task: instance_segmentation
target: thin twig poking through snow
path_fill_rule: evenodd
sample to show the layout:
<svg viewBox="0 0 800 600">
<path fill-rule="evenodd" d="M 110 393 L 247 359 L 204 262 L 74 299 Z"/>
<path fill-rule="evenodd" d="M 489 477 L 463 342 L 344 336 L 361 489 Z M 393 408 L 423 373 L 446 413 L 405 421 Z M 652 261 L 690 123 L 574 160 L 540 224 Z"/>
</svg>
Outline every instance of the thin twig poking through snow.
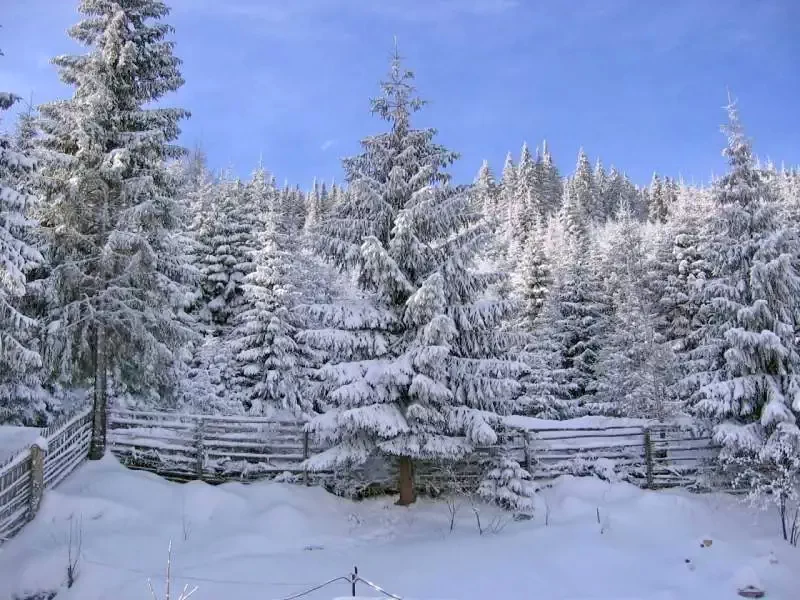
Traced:
<svg viewBox="0 0 800 600">
<path fill-rule="evenodd" d="M 171 553 L 172 543 L 170 540 L 168 548 L 168 555 L 165 580 L 165 594 L 163 600 L 171 600 Z M 187 583 L 183 588 L 177 599 L 178 600 L 186 600 L 198 590 L 197 586 L 189 590 Z M 147 583 L 153 600 L 159 600 L 154 590 L 151 579 L 148 578 Z"/>
<path fill-rule="evenodd" d="M 72 518 L 70 518 L 69 532 L 68 537 L 68 562 L 66 571 L 67 573 L 67 587 L 72 588 L 77 579 L 79 563 L 82 547 L 82 518 L 78 519 L 77 526 Z"/>
</svg>

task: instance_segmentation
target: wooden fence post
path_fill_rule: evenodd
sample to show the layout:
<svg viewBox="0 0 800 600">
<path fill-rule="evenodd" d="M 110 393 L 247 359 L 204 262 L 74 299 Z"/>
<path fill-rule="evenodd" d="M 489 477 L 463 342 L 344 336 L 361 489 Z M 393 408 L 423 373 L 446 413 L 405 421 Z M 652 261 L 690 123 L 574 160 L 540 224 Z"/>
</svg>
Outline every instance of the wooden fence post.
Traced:
<svg viewBox="0 0 800 600">
<path fill-rule="evenodd" d="M 203 480 L 204 470 L 204 454 L 205 450 L 204 437 L 205 419 L 201 415 L 197 420 L 195 436 L 195 449 L 196 451 L 195 474 L 198 480 Z"/>
<path fill-rule="evenodd" d="M 309 431 L 304 431 L 303 442 L 303 453 L 304 463 L 310 456 Z M 309 478 L 308 469 L 304 467 L 304 483 L 307 487 L 309 484 Z"/>
<path fill-rule="evenodd" d="M 30 449 L 31 464 L 30 475 L 30 494 L 27 519 L 31 522 L 37 513 L 42 499 L 44 488 L 44 461 L 45 451 L 39 443 L 34 443 Z"/>
<path fill-rule="evenodd" d="M 646 486 L 648 489 L 652 489 L 654 485 L 653 462 L 653 449 L 650 428 L 644 428 L 644 454 L 646 465 Z"/>
<path fill-rule="evenodd" d="M 529 435 L 530 437 L 530 432 L 526 430 L 523 434 L 524 452 L 525 461 L 526 467 L 525 467 L 529 474 L 533 475 L 532 470 L 532 458 L 531 453 Z"/>
</svg>

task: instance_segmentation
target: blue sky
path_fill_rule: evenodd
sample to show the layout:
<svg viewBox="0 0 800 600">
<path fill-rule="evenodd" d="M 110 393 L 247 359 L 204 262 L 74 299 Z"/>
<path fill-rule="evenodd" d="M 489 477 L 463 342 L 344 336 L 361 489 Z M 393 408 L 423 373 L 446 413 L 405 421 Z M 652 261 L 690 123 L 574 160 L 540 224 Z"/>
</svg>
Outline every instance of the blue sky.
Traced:
<svg viewBox="0 0 800 600">
<path fill-rule="evenodd" d="M 358 151 L 358 140 L 384 126 L 368 112 L 368 102 L 385 70 L 394 35 L 416 74 L 421 95 L 430 101 L 417 124 L 438 127 L 441 141 L 463 154 L 454 172 L 459 181 L 471 180 L 484 157 L 499 172 L 508 149 L 517 154 L 524 140 L 534 145 L 546 137 L 562 172 L 572 171 L 579 147 L 627 171 L 637 183 L 648 182 L 653 171 L 701 182 L 722 170 L 720 125 L 728 88 L 738 98 L 745 125 L 760 155 L 791 164 L 800 164 L 800 2 L 795 0 L 314 0 L 168 0 L 187 85 L 169 101 L 192 110 L 193 118 L 184 125 L 184 144 L 202 143 L 215 169 L 230 166 L 245 176 L 260 160 L 282 180 L 308 186 L 315 175 L 327 179 L 340 176 L 339 158 Z M 0 0 L 0 46 L 7 56 L 0 58 L 0 87 L 42 102 L 68 94 L 48 61 L 51 56 L 76 50 L 64 30 L 76 21 L 77 0 Z"/>
</svg>

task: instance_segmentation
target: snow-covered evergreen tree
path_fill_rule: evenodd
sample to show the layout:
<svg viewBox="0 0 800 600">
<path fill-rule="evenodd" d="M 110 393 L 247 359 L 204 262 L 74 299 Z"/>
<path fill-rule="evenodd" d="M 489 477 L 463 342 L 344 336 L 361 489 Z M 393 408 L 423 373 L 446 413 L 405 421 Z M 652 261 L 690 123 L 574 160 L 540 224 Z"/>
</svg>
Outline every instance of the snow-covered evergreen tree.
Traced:
<svg viewBox="0 0 800 600">
<path fill-rule="evenodd" d="M 800 412 L 800 361 L 796 340 L 800 278 L 795 267 L 798 244 L 779 217 L 779 207 L 755 166 L 750 143 L 744 135 L 735 105 L 728 106 L 729 123 L 725 130 L 729 141 L 724 151 L 730 171 L 714 184 L 713 197 L 716 210 L 711 219 L 709 236 L 702 248 L 711 268 L 711 274 L 703 289 L 703 342 L 694 353 L 704 362 L 704 368 L 693 375 L 698 387 L 694 400 L 694 410 L 717 421 L 715 437 L 723 446 L 722 458 L 733 461 L 747 456 L 761 465 L 753 471 L 768 475 L 784 467 L 800 446 L 798 419 Z"/>
<path fill-rule="evenodd" d="M 538 176 L 537 164 L 526 142 L 522 148 L 516 175 L 516 187 L 510 211 L 511 243 L 509 252 L 511 260 L 516 264 L 521 260 L 529 236 L 532 232 L 538 218 L 545 213 L 540 203 L 541 199 L 540 192 L 541 183 Z"/>
<path fill-rule="evenodd" d="M 663 183 L 659 175 L 654 172 L 649 190 L 649 220 L 654 223 L 663 223 L 667 220 L 669 209 L 667 192 Z"/>
<path fill-rule="evenodd" d="M 528 342 L 520 354 L 520 359 L 528 366 L 528 371 L 521 379 L 523 392 L 516 402 L 515 410 L 518 414 L 549 419 L 560 419 L 577 416 L 578 412 L 572 401 L 567 379 L 568 374 L 564 368 L 564 356 L 563 333 L 560 327 L 562 316 L 557 298 L 551 293 L 547 297 L 532 326 L 532 332 L 527 338 Z"/>
<path fill-rule="evenodd" d="M 387 80 L 382 83 L 382 95 L 372 102 L 373 111 L 390 124 L 390 131 L 362 140 L 363 153 L 343 162 L 349 188 L 347 200 L 321 228 L 319 245 L 335 263 L 354 272 L 363 294 L 362 302 L 312 308 L 326 329 L 319 330 L 314 341 L 336 355 L 321 372 L 331 389 L 327 401 L 332 407 L 309 424 L 309 428 L 330 444 L 330 449 L 307 461 L 310 469 L 362 462 L 377 453 L 399 458 L 401 505 L 414 501 L 413 466 L 418 459 L 457 459 L 470 453 L 476 445 L 493 444 L 497 437 L 492 426 L 499 412 L 507 411 L 518 386 L 516 379 L 523 366 L 500 358 L 508 346 L 498 328 L 508 313 L 507 305 L 482 298 L 482 292 L 497 279 L 497 275 L 473 272 L 470 263 L 489 233 L 480 214 L 471 210 L 471 192 L 451 186 L 445 169 L 458 156 L 432 141 L 436 131 L 412 129 L 410 116 L 424 104 L 414 96 L 413 73 L 404 69 L 396 53 Z"/>
<path fill-rule="evenodd" d="M 536 487 L 532 480 L 530 473 L 520 466 L 518 462 L 506 456 L 501 456 L 496 459 L 494 464 L 485 474 L 478 489 L 478 495 L 484 500 L 516 514 L 529 517 L 533 516 Z"/>
<path fill-rule="evenodd" d="M 280 409 L 309 414 L 314 408 L 311 396 L 304 388 L 308 370 L 315 366 L 313 351 L 299 339 L 300 330 L 304 327 L 303 318 L 295 309 L 308 299 L 307 288 L 311 283 L 308 262 L 301 252 L 302 224 L 295 219 L 296 214 L 291 207 L 278 204 L 266 216 L 265 230 L 257 236 L 258 248 L 254 255 L 255 270 L 246 276 L 244 283 L 245 309 L 238 317 L 236 327 L 231 334 L 231 349 L 235 356 L 237 377 L 233 387 L 250 414 L 263 415 Z"/>
<path fill-rule="evenodd" d="M 534 323 L 543 305 L 552 282 L 550 261 L 545 252 L 545 239 L 546 231 L 542 217 L 539 217 L 527 241 L 517 275 L 517 294 L 522 304 L 522 316 L 521 325 L 523 330 L 531 331 Z"/>
<path fill-rule="evenodd" d="M 543 185 L 542 194 L 547 216 L 557 214 L 560 208 L 563 195 L 562 182 L 561 177 L 545 140 L 542 144 L 542 171 Z"/>
<path fill-rule="evenodd" d="M 603 338 L 596 365 L 596 394 L 587 408 L 592 414 L 649 418 L 663 418 L 675 412 L 676 404 L 673 397 L 676 360 L 669 344 L 656 329 L 657 315 L 655 308 L 649 302 L 645 285 L 647 269 L 644 246 L 641 235 L 641 225 L 636 221 L 629 206 L 623 203 L 618 216 L 618 221 L 609 227 L 611 244 L 607 261 L 606 287 L 613 304 L 613 313 Z"/>
<path fill-rule="evenodd" d="M 578 158 L 576 170 L 569 182 L 570 194 L 576 203 L 583 208 L 591 221 L 600 222 L 604 220 L 594 175 L 591 165 L 585 151 L 581 148 Z"/>
<path fill-rule="evenodd" d="M 26 291 L 26 273 L 34 266 L 42 262 L 41 254 L 30 242 L 30 233 L 34 224 L 28 217 L 34 198 L 26 189 L 16 188 L 26 180 L 23 174 L 32 170 L 35 164 L 32 158 L 15 149 L 10 138 L 0 133 L 0 424 L 45 425 L 48 412 L 47 396 L 41 386 L 41 357 L 35 346 L 36 321 L 22 312 L 20 302 Z M 19 99 L 14 94 L 0 91 L 0 112 L 8 109 Z"/>
<path fill-rule="evenodd" d="M 495 218 L 499 225 L 499 232 L 497 236 L 498 240 L 497 244 L 507 253 L 512 238 L 513 232 L 511 222 L 514 209 L 517 186 L 517 168 L 513 160 L 512 154 L 509 151 L 505 160 L 499 189 L 497 211 Z"/>
<path fill-rule="evenodd" d="M 483 213 L 484 217 L 489 221 L 494 230 L 499 226 L 499 215 L 498 211 L 499 195 L 500 191 L 495 180 L 494 174 L 488 162 L 484 160 L 475 179 L 474 193 L 478 206 Z"/>
<path fill-rule="evenodd" d="M 184 243 L 179 234 L 180 210 L 175 200 L 176 184 L 164 165 L 183 151 L 171 143 L 179 136 L 179 121 L 187 115 L 184 110 L 153 105 L 183 84 L 177 59 L 173 54 L 173 43 L 167 39 L 172 29 L 161 21 L 170 11 L 160 0 L 82 0 L 78 8 L 84 19 L 69 30 L 70 37 L 89 48 L 88 53 L 54 58 L 62 80 L 75 89 L 72 98 L 40 106 L 42 175 L 45 200 L 42 212 L 42 232 L 46 240 L 50 272 L 41 285 L 48 304 L 46 357 L 52 370 L 71 383 L 93 380 L 97 405 L 105 406 L 107 373 L 113 371 L 116 385 L 144 392 L 158 388 L 163 392 L 173 383 L 171 373 L 176 351 L 191 333 L 182 320 L 180 307 L 185 303 Z M 93 455 L 102 454 L 103 447 L 93 447 Z"/>
<path fill-rule="evenodd" d="M 253 198 L 241 181 L 222 180 L 214 189 L 209 208 L 211 212 L 199 234 L 202 255 L 199 261 L 203 299 L 208 315 L 202 310 L 204 320 L 211 320 L 223 333 L 229 330 L 237 315 L 246 308 L 243 292 L 244 278 L 254 270 L 253 257 L 257 244 L 256 237 L 260 229 L 261 214 L 252 202 Z"/>
</svg>

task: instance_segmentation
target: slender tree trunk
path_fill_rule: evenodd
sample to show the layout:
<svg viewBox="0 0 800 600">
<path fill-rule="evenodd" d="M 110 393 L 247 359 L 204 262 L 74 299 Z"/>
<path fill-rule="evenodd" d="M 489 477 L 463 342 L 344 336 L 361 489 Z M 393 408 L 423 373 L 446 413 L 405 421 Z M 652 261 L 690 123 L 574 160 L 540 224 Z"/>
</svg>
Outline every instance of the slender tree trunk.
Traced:
<svg viewBox="0 0 800 600">
<path fill-rule="evenodd" d="M 106 445 L 107 421 L 107 357 L 105 343 L 105 333 L 102 325 L 98 324 L 95 334 L 94 371 L 94 397 L 92 435 L 89 454 L 89 460 L 99 460 L 104 457 Z"/>
<path fill-rule="evenodd" d="M 403 506 L 407 506 L 415 502 L 416 496 L 414 482 L 414 467 L 412 459 L 404 456 L 399 458 L 399 490 L 400 496 L 397 504 Z"/>
</svg>

